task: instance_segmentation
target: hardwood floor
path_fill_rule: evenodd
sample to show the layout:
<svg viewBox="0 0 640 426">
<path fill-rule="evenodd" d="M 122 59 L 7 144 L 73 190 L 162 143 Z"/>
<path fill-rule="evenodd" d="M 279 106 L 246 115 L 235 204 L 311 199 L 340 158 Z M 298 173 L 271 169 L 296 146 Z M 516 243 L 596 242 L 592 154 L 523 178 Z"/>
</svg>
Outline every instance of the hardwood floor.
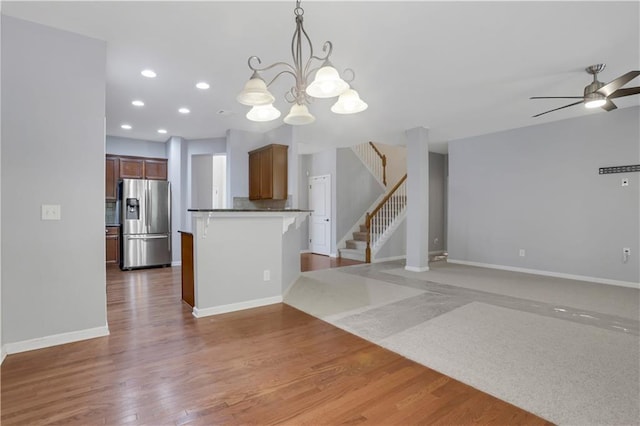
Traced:
<svg viewBox="0 0 640 426">
<path fill-rule="evenodd" d="M 310 253 L 303 253 L 301 256 L 301 271 L 303 272 L 321 269 L 325 269 L 352 265 L 361 264 L 364 262 L 343 258 L 334 258 L 327 256 Z"/>
<path fill-rule="evenodd" d="M 174 424 L 326 424 L 349 423 L 392 424 L 548 424 L 544 420 L 375 345 L 283 304 L 198 319 L 192 317 L 190 307 L 180 302 L 180 267 L 125 272 L 111 266 L 107 271 L 108 318 L 111 336 L 8 356 L 1 367 L 1 425 L 77 424 L 81 425 L 100 424 L 114 425 L 137 424 L 155 425 Z"/>
</svg>

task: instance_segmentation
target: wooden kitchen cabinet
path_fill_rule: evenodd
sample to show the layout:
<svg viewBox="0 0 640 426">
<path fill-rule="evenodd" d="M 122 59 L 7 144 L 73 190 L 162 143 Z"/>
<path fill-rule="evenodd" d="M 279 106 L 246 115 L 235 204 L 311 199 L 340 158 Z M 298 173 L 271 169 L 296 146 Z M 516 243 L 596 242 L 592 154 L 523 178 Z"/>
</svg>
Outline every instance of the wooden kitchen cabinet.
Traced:
<svg viewBox="0 0 640 426">
<path fill-rule="evenodd" d="M 116 226 L 107 226 L 105 232 L 106 259 L 106 263 L 119 264 L 120 256 L 120 237 L 119 232 L 120 228 Z"/>
<path fill-rule="evenodd" d="M 249 152 L 249 199 L 254 200 L 263 199 L 286 200 L 287 196 L 288 162 L 288 145 L 271 144 Z"/>
<path fill-rule="evenodd" d="M 119 161 L 120 165 L 120 179 L 144 179 L 144 161 L 142 158 L 138 158 L 120 157 Z"/>
<path fill-rule="evenodd" d="M 145 159 L 144 162 L 143 173 L 145 179 L 158 180 L 167 180 L 167 160 L 163 159 Z"/>
<path fill-rule="evenodd" d="M 105 200 L 110 201 L 115 201 L 117 198 L 117 189 L 119 177 L 120 176 L 119 169 L 119 161 L 118 157 L 110 156 L 106 156 L 105 161 Z"/>
</svg>

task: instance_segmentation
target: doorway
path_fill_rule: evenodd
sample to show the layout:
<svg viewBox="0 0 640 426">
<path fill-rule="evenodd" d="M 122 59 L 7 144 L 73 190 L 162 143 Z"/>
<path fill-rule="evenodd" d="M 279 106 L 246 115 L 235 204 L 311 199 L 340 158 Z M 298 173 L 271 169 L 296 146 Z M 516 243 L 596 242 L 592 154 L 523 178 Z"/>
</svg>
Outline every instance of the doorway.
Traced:
<svg viewBox="0 0 640 426">
<path fill-rule="evenodd" d="M 309 236 L 309 247 L 311 252 L 318 254 L 329 255 L 331 248 L 331 175 L 317 176 L 309 177 L 309 207 L 312 212 L 310 217 Z"/>
<path fill-rule="evenodd" d="M 217 209 L 226 208 L 226 154 L 219 155 L 203 154 L 201 155 L 193 155 L 191 163 L 191 208 L 212 209 Z"/>
</svg>

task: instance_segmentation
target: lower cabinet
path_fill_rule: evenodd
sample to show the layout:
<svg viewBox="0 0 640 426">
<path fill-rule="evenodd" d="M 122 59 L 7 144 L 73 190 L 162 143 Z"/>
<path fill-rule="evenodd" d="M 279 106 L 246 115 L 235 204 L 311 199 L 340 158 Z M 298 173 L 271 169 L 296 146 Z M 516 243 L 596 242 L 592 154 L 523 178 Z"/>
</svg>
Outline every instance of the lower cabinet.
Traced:
<svg viewBox="0 0 640 426">
<path fill-rule="evenodd" d="M 105 230 L 106 259 L 106 263 L 119 264 L 120 258 L 120 244 L 119 227 L 115 226 L 107 226 Z"/>
<path fill-rule="evenodd" d="M 187 232 L 179 231 L 181 235 L 181 258 L 182 262 L 181 267 L 182 277 L 182 300 L 192 307 L 195 307 L 194 286 L 194 271 L 193 248 L 193 234 Z"/>
</svg>

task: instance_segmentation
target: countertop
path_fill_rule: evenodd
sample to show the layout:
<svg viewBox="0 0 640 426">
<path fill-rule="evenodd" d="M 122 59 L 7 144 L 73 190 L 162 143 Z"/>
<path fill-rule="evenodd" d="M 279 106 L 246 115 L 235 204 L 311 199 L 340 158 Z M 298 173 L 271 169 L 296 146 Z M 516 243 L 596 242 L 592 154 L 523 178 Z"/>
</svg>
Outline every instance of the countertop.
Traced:
<svg viewBox="0 0 640 426">
<path fill-rule="evenodd" d="M 294 209 L 188 209 L 189 212 L 289 212 L 293 213 L 300 212 L 312 212 L 312 210 Z"/>
</svg>

